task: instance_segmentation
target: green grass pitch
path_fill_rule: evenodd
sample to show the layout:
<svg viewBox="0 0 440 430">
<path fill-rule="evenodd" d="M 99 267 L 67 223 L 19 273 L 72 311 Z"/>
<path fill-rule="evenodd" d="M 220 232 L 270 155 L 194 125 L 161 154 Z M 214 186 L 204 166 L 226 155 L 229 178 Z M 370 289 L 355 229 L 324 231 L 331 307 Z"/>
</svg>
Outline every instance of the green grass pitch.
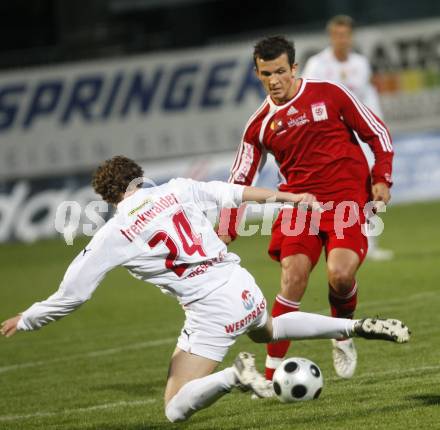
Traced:
<svg viewBox="0 0 440 430">
<path fill-rule="evenodd" d="M 440 202 L 390 207 L 385 217 L 385 233 L 381 239 L 382 246 L 393 249 L 397 255 L 392 262 L 365 262 L 359 273 L 359 304 L 357 316 L 391 316 L 404 320 L 413 331 L 411 342 L 405 345 L 356 340 L 359 355 L 358 370 L 353 380 L 337 379 L 332 368 L 330 341 L 303 341 L 292 344 L 288 356 L 304 356 L 318 363 L 324 374 L 324 389 L 320 399 L 316 401 L 285 405 L 275 399 L 251 400 L 250 395 L 234 391 L 209 408 L 193 416 L 187 423 L 174 425 L 168 423 L 163 413 L 162 398 L 168 363 L 183 321 L 183 312 L 173 299 L 164 295 L 157 289 L 134 279 L 120 268 L 108 275 L 89 302 L 72 315 L 37 332 L 18 334 L 10 339 L 0 339 L 0 430 L 41 429 L 64 429 L 129 430 L 177 428 L 182 429 L 284 429 L 440 429 L 440 423 L 440 229 L 439 224 Z M 55 291 L 70 260 L 85 244 L 85 239 L 78 239 L 72 248 L 59 241 L 47 241 L 32 245 L 14 244 L 0 246 L 1 276 L 0 299 L 0 320 L 6 319 Z M 242 264 L 252 272 L 271 304 L 279 286 L 279 268 L 266 254 L 268 236 L 239 239 L 230 249 L 242 256 Z M 302 306 L 303 310 L 328 314 L 325 273 L 322 261 L 313 273 Z M 229 365 L 238 351 L 246 349 L 256 353 L 261 371 L 265 356 L 264 347 L 242 337 L 232 349 L 221 366 Z"/>
</svg>

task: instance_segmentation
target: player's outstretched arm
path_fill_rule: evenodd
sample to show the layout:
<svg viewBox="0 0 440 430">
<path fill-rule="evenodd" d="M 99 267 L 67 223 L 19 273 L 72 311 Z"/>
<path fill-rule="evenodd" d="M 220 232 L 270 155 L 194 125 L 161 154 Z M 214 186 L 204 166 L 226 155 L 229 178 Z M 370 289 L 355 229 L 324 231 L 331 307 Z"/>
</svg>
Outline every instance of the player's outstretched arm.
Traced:
<svg viewBox="0 0 440 430">
<path fill-rule="evenodd" d="M 35 303 L 22 313 L 3 322 L 1 326 L 0 333 L 9 338 L 17 331 L 25 331 L 36 330 L 73 312 L 89 299 L 107 272 L 123 262 L 127 257 L 123 249 L 119 246 L 118 237 L 110 231 L 106 233 L 106 225 L 92 239 L 84 250 L 80 252 L 70 265 L 66 272 L 58 290 L 45 300 Z"/>
<path fill-rule="evenodd" d="M 276 202 L 283 203 L 289 203 L 303 205 L 308 208 L 314 209 L 319 207 L 316 197 L 314 195 L 307 193 L 303 193 L 297 194 L 272 190 L 264 188 L 254 187 L 245 187 L 243 193 L 243 202 L 272 203 Z"/>
<path fill-rule="evenodd" d="M 288 203 L 297 206 L 306 210 L 310 209 L 314 210 L 323 211 L 315 196 L 311 194 L 307 193 L 296 194 L 287 192 L 283 192 L 259 187 L 244 186 L 243 191 L 241 194 L 241 202 L 254 202 L 263 204 L 268 203 Z M 239 219 L 237 219 L 237 211 L 235 208 L 235 216 L 230 216 L 234 209 L 230 209 L 225 212 L 227 212 L 226 229 L 225 226 L 225 213 L 222 214 L 220 218 L 219 237 L 227 246 L 237 236 L 235 226 L 238 225 Z M 223 228 L 221 227 L 223 223 Z"/>
<path fill-rule="evenodd" d="M 10 337 L 14 335 L 16 333 L 17 329 L 17 325 L 21 317 L 21 315 L 19 314 L 2 322 L 0 331 L 1 335 L 5 336 L 6 337 Z"/>
</svg>

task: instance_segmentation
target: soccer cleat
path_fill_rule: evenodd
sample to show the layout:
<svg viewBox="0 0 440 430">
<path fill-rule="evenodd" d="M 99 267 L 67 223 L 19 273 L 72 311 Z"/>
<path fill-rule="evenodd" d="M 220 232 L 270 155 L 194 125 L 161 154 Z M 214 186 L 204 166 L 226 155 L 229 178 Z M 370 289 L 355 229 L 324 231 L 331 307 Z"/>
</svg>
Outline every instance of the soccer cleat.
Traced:
<svg viewBox="0 0 440 430">
<path fill-rule="evenodd" d="M 332 339 L 333 350 L 332 351 L 333 363 L 336 373 L 339 377 L 347 379 L 352 377 L 356 369 L 357 363 L 357 354 L 356 349 L 354 345 L 353 339 L 348 339 L 339 341 Z"/>
<path fill-rule="evenodd" d="M 405 343 L 409 341 L 410 336 L 410 332 L 407 326 L 400 321 L 395 319 L 366 318 L 361 320 L 356 321 L 354 327 L 354 331 L 357 336 L 369 339 L 379 339 L 391 341 L 398 343 Z"/>
<path fill-rule="evenodd" d="M 255 367 L 255 355 L 245 352 L 239 353 L 234 362 L 233 367 L 241 389 L 245 388 L 252 390 L 258 397 L 263 398 L 272 397 L 274 393 L 271 381 L 267 381 L 262 374 L 257 371 Z"/>
<path fill-rule="evenodd" d="M 266 398 L 275 397 L 275 392 L 273 388 L 273 384 L 272 381 L 266 380 L 267 386 L 268 384 L 268 389 L 265 396 L 263 397 Z M 257 400 L 262 398 L 253 392 L 251 396 L 252 401 L 253 400 Z"/>
</svg>

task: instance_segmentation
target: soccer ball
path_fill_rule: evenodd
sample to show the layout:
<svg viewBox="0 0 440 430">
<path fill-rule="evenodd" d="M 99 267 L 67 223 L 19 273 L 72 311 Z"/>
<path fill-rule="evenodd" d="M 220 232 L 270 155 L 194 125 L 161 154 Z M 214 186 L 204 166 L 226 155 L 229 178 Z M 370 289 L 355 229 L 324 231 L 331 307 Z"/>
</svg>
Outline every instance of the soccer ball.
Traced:
<svg viewBox="0 0 440 430">
<path fill-rule="evenodd" d="M 283 361 L 276 370 L 273 377 L 273 387 L 276 394 L 280 401 L 284 403 L 317 399 L 321 392 L 323 385 L 323 377 L 320 368 L 313 362 L 305 358 L 293 357 Z"/>
</svg>

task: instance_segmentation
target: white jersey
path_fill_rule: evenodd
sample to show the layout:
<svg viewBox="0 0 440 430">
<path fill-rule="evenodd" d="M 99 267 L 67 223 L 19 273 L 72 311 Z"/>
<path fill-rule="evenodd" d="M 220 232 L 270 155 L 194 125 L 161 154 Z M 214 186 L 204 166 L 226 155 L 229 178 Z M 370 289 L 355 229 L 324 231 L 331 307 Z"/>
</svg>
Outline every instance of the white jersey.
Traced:
<svg viewBox="0 0 440 430">
<path fill-rule="evenodd" d="M 18 330 L 34 330 L 69 313 L 89 299 L 107 272 L 119 265 L 126 267 L 136 278 L 156 284 L 164 291 L 175 296 L 181 304 L 187 304 L 203 298 L 226 283 L 233 272 L 232 267 L 241 261 L 234 253 L 228 253 L 225 244 L 219 239 L 206 215 L 206 211 L 221 207 L 236 207 L 241 204 L 244 187 L 216 181 L 205 183 L 179 178 L 157 187 L 138 190 L 118 204 L 116 213 L 95 235 L 86 247 L 73 261 L 66 272 L 58 291 L 43 302 L 37 302 L 23 313 L 18 325 Z"/>
<path fill-rule="evenodd" d="M 364 56 L 354 52 L 350 52 L 346 61 L 339 61 L 335 56 L 331 47 L 328 47 L 317 54 L 309 58 L 304 67 L 302 74 L 303 78 L 308 78 L 324 80 L 329 80 L 344 84 L 348 88 L 368 107 L 379 117 L 382 118 L 382 113 L 377 92 L 371 82 L 372 73 L 368 59 Z"/>
</svg>

